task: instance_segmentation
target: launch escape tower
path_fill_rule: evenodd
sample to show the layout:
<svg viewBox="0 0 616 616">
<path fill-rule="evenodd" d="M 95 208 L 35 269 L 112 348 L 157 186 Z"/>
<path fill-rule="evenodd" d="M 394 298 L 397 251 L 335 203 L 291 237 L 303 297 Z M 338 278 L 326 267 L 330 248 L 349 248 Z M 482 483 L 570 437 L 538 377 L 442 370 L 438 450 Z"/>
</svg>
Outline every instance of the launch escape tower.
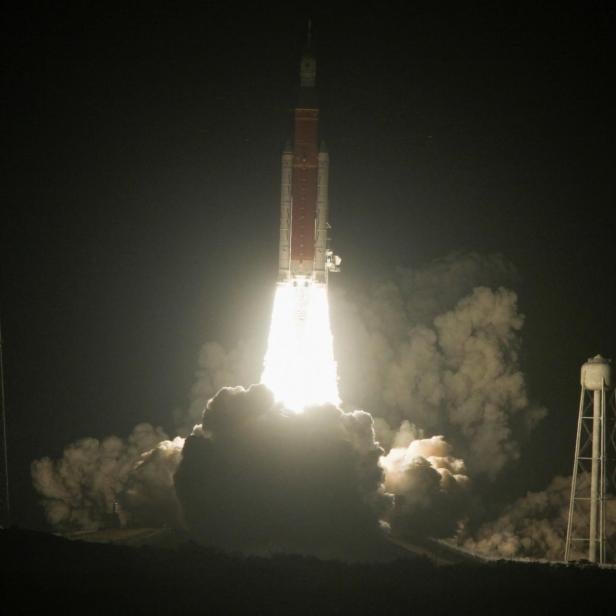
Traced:
<svg viewBox="0 0 616 616">
<path fill-rule="evenodd" d="M 586 362 L 581 369 L 581 391 L 578 420 L 565 551 L 565 561 L 576 558 L 582 553 L 587 553 L 588 560 L 602 564 L 614 560 L 616 553 L 616 547 L 608 544 L 606 533 L 607 508 L 616 501 L 616 398 L 610 361 L 598 355 Z"/>
<path fill-rule="evenodd" d="M 328 189 L 329 155 L 323 141 L 319 142 L 319 111 L 316 94 L 316 60 L 311 50 L 310 29 L 309 23 L 307 47 L 300 62 L 300 90 L 298 102 L 294 110 L 294 126 L 292 143 L 288 142 L 282 154 L 280 239 L 279 250 L 279 282 L 290 282 L 296 286 L 313 283 L 326 284 L 328 272 L 339 272 L 340 259 L 327 246 L 329 225 L 328 220 Z"/>
</svg>

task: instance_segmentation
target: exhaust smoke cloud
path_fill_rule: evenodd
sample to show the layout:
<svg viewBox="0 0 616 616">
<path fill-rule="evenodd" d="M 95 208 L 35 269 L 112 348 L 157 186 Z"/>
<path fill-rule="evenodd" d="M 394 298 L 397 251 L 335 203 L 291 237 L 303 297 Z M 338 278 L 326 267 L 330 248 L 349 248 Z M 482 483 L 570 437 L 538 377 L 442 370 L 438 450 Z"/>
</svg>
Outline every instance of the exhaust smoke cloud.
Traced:
<svg viewBox="0 0 616 616">
<path fill-rule="evenodd" d="M 399 270 L 392 280 L 333 295 L 331 310 L 335 340 L 326 339 L 324 347 L 330 385 L 336 385 L 334 351 L 339 363 L 342 410 L 336 406 L 337 388 L 320 397 L 291 400 L 294 392 L 278 388 L 272 375 L 288 369 L 272 343 L 278 335 L 273 321 L 262 381 L 274 389 L 274 397 L 262 386 L 218 390 L 225 385 L 250 385 L 258 371 L 258 347 L 247 343 L 230 352 L 216 342 L 203 346 L 188 411 L 175 416 L 179 438 L 170 442 L 162 431 L 149 427 L 152 438 L 142 445 L 112 437 L 102 443 L 88 438 L 69 446 L 60 461 L 45 459 L 32 463 L 33 479 L 52 525 L 97 527 L 117 499 L 136 519 L 184 524 L 206 542 L 214 536 L 221 546 L 245 551 L 294 550 L 352 558 L 383 554 L 383 532 L 399 537 L 452 536 L 469 514 L 470 476 L 496 479 L 500 470 L 518 457 L 518 444 L 546 411 L 529 402 L 524 379 L 518 364 L 519 335 L 523 322 L 514 293 L 502 285 L 514 280 L 513 269 L 499 257 L 482 258 L 474 254 L 450 257 L 418 270 Z M 374 417 L 353 408 L 370 408 Z"/>
<path fill-rule="evenodd" d="M 529 401 L 524 377 L 519 367 L 518 355 L 523 317 L 518 310 L 516 293 L 500 285 L 510 283 L 514 277 L 513 268 L 497 256 L 484 259 L 472 254 L 448 257 L 419 270 L 399 270 L 394 280 L 382 282 L 333 299 L 333 322 L 336 333 L 336 352 L 340 367 L 341 398 L 351 405 L 378 410 L 377 436 L 384 445 L 390 446 L 392 436 L 406 419 L 429 434 L 445 434 L 465 461 L 471 475 L 495 479 L 504 466 L 519 456 L 519 443 L 545 414 L 545 410 Z"/>
<path fill-rule="evenodd" d="M 240 387 L 223 389 L 209 402 L 202 419 L 186 442 L 181 463 L 176 474 L 176 488 L 188 525 L 202 540 L 225 549 L 251 553 L 292 552 L 349 560 L 373 560 L 399 556 L 384 539 L 391 526 L 400 530 L 398 536 L 414 536 L 418 531 L 439 537 L 449 534 L 464 511 L 464 499 L 459 497 L 469 484 L 461 462 L 450 457 L 450 449 L 442 437 L 409 443 L 391 452 L 387 459 L 375 439 L 371 415 L 362 411 L 346 413 L 332 405 L 305 407 L 302 413 L 293 412 L 275 403 L 270 391 L 261 385 L 244 390 Z M 450 505 L 447 512 L 437 513 L 443 504 Z"/>
<path fill-rule="evenodd" d="M 496 558 L 537 558 L 553 560 L 563 560 L 564 556 L 571 486 L 571 477 L 556 476 L 550 483 L 545 491 L 529 493 L 505 509 L 497 519 L 484 524 L 470 536 L 460 536 L 460 543 L 467 549 Z M 616 545 L 616 500 L 612 499 L 606 502 L 606 537 L 610 545 Z M 584 512 L 578 504 L 576 519 L 577 525 L 573 532 L 575 537 L 588 537 L 589 509 Z M 586 559 L 588 555 L 588 544 L 580 542 L 573 544 L 571 559 Z M 589 490 L 589 476 L 579 476 L 578 485 L 581 490 Z"/>
<path fill-rule="evenodd" d="M 452 455 L 452 448 L 441 435 L 425 439 L 414 439 L 407 425 L 402 428 L 388 454 L 381 458 L 381 465 L 385 472 L 385 490 L 394 495 L 395 506 L 388 517 L 393 535 L 400 538 L 449 537 L 455 533 L 468 507 L 470 480 L 466 473 L 464 462 Z"/>
<path fill-rule="evenodd" d="M 127 483 L 144 456 L 152 457 L 154 451 L 177 451 L 181 446 L 181 438 L 169 442 L 163 430 L 144 423 L 137 425 L 126 440 L 113 436 L 100 441 L 93 438 L 84 438 L 68 446 L 60 460 L 54 461 L 46 457 L 32 463 L 32 475 L 35 489 L 39 494 L 49 522 L 58 529 L 96 529 L 103 525 L 108 514 L 112 513 Z M 164 473 L 158 473 L 153 480 L 165 483 Z"/>
</svg>

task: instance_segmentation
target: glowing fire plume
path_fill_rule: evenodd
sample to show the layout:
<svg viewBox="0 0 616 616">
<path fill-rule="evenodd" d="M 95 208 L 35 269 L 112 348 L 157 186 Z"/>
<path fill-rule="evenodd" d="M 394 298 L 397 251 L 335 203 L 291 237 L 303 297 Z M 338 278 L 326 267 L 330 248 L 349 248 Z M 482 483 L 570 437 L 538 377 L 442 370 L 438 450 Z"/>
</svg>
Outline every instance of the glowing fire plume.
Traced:
<svg viewBox="0 0 616 616">
<path fill-rule="evenodd" d="M 261 382 L 271 389 L 276 399 L 290 409 L 299 412 L 308 406 L 327 403 L 340 403 L 337 382 L 337 369 L 333 351 L 333 340 L 330 325 L 327 287 L 322 284 L 302 284 L 295 286 L 291 283 L 279 283 L 276 290 L 270 331 Z"/>
</svg>

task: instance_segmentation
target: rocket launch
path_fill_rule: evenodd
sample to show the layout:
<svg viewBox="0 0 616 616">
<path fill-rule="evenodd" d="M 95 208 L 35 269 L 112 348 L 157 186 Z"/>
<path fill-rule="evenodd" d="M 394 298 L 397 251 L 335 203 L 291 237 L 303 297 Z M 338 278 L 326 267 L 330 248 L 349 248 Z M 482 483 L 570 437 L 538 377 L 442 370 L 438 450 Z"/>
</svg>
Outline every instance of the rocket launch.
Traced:
<svg viewBox="0 0 616 616">
<path fill-rule="evenodd" d="M 288 143 L 282 154 L 279 271 L 270 332 L 261 381 L 272 390 L 276 398 L 288 408 L 298 412 L 309 405 L 339 402 L 336 364 L 334 360 L 327 291 L 328 273 L 340 271 L 341 259 L 328 248 L 328 200 L 329 156 L 323 142 L 319 143 L 319 110 L 316 99 L 316 61 L 310 50 L 310 35 L 308 48 L 301 58 L 299 99 L 294 111 L 293 141 Z"/>
<path fill-rule="evenodd" d="M 279 282 L 290 282 L 294 285 L 327 284 L 328 271 L 339 272 L 340 259 L 327 247 L 328 223 L 328 192 L 329 156 L 323 141 L 319 144 L 319 111 L 316 100 L 315 82 L 316 78 L 316 60 L 308 49 L 302 57 L 300 67 L 300 91 L 299 100 L 294 110 L 294 123 L 293 142 L 287 144 L 282 155 L 280 236 L 279 255 Z"/>
</svg>

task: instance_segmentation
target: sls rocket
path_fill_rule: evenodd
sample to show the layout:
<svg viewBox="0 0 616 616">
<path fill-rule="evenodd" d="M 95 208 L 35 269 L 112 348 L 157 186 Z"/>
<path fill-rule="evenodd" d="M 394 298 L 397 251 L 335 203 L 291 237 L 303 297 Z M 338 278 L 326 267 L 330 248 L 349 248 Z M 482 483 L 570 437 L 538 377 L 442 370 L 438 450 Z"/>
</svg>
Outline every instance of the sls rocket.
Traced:
<svg viewBox="0 0 616 616">
<path fill-rule="evenodd" d="M 298 102 L 294 110 L 294 127 L 292 143 L 288 142 L 282 154 L 280 236 L 279 257 L 279 282 L 289 282 L 296 286 L 306 286 L 313 283 L 326 284 L 329 272 L 339 272 L 341 259 L 328 248 L 328 190 L 329 156 L 323 142 L 319 142 L 319 132 L 318 128 L 319 110 L 316 100 L 315 82 L 316 78 L 316 61 L 309 49 L 301 57 L 300 70 L 300 93 Z"/>
</svg>

